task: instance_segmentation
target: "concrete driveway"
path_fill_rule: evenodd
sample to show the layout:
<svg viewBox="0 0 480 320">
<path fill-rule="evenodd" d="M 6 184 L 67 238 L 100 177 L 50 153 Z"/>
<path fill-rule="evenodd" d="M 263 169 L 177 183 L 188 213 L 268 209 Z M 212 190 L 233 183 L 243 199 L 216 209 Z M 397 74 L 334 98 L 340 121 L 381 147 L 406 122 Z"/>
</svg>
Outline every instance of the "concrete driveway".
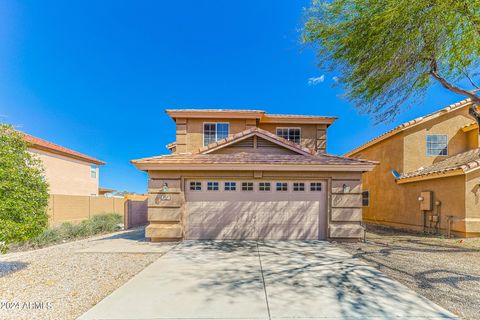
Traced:
<svg viewBox="0 0 480 320">
<path fill-rule="evenodd" d="M 374 268 L 366 265 L 339 248 L 327 242 L 317 241 L 186 241 L 173 248 L 167 253 L 83 315 L 80 319 L 310 319 L 356 319 L 425 318 L 432 319 L 455 318 L 455 316 L 397 282 L 390 279 Z"/>
</svg>

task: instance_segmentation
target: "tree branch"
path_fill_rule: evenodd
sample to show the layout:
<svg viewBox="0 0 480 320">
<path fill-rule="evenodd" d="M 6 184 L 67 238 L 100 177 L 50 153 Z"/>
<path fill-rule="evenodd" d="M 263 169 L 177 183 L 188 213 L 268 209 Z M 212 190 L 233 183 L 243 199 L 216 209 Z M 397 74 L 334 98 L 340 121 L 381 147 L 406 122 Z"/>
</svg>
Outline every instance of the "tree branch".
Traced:
<svg viewBox="0 0 480 320">
<path fill-rule="evenodd" d="M 451 83 L 441 76 L 438 72 L 438 67 L 436 59 L 432 57 L 430 64 L 430 75 L 436 80 L 445 88 L 450 91 L 463 96 L 470 98 L 473 103 L 469 110 L 469 114 L 476 120 L 479 125 L 479 134 L 480 132 L 480 111 L 477 110 L 477 107 L 480 106 L 480 97 L 474 93 L 478 90 L 469 91 L 459 87 Z"/>
<path fill-rule="evenodd" d="M 468 73 L 469 72 L 464 71 L 464 74 L 469 81 L 472 85 L 473 86 L 477 89 L 476 90 L 472 90 L 472 92 L 474 92 L 478 91 L 479 88 L 480 90 L 480 87 L 476 84 Z"/>
</svg>

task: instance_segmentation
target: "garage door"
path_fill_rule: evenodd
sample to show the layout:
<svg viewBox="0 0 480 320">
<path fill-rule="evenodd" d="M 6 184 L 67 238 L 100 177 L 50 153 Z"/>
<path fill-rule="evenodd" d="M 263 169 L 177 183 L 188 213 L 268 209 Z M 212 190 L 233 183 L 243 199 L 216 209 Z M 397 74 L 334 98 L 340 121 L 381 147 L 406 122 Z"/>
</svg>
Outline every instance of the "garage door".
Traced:
<svg viewBox="0 0 480 320">
<path fill-rule="evenodd" d="M 186 239 L 266 239 L 289 240 L 325 239 L 326 231 L 326 183 L 322 181 L 249 181 L 231 180 L 227 181 L 213 180 L 187 180 L 185 187 L 186 193 L 186 217 L 185 221 L 186 233 Z"/>
</svg>

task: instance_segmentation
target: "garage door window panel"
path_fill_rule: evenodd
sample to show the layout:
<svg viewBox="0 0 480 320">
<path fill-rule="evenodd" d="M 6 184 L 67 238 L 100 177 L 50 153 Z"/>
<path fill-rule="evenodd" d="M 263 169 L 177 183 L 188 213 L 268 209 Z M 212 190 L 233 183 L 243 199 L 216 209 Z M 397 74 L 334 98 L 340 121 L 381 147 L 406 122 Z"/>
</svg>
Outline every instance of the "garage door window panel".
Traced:
<svg viewBox="0 0 480 320">
<path fill-rule="evenodd" d="M 238 190 L 236 188 L 236 182 L 225 182 L 224 185 L 224 190 L 227 191 L 234 191 Z"/>
<path fill-rule="evenodd" d="M 277 182 L 276 185 L 276 191 L 283 192 L 288 191 L 288 183 L 286 182 Z"/>
<path fill-rule="evenodd" d="M 202 189 L 202 183 L 197 181 L 194 181 L 190 182 L 190 190 L 193 191 L 201 191 Z"/>
<path fill-rule="evenodd" d="M 242 182 L 242 191 L 252 191 L 254 190 L 254 186 L 253 182 Z"/>
<path fill-rule="evenodd" d="M 305 183 L 301 182 L 302 183 L 296 182 L 294 182 L 293 185 L 293 191 L 305 191 Z"/>
<path fill-rule="evenodd" d="M 322 191 L 322 183 L 320 182 L 314 182 L 310 183 L 310 191 Z"/>
<path fill-rule="evenodd" d="M 269 182 L 260 182 L 259 185 L 259 191 L 271 191 L 271 183 Z"/>
<path fill-rule="evenodd" d="M 218 191 L 219 189 L 219 183 L 217 182 L 207 182 L 207 191 Z"/>
</svg>

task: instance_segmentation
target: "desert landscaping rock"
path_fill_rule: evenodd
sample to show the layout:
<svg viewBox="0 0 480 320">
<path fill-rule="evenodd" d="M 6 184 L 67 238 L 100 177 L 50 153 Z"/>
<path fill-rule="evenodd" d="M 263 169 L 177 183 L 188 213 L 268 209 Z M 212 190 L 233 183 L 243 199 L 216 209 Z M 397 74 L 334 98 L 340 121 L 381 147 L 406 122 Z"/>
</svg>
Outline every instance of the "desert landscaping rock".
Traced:
<svg viewBox="0 0 480 320">
<path fill-rule="evenodd" d="M 0 319 L 74 319 L 86 311 L 170 249 L 175 244 L 160 244 L 150 251 L 140 240 L 139 244 L 143 250 L 138 250 L 133 253 L 125 253 L 119 250 L 117 241 L 123 241 L 118 235 L 98 237 L 33 251 L 8 254 L 0 257 Z M 103 252 L 79 252 L 95 246 L 101 246 Z M 113 249 L 113 253 L 105 253 L 110 243 Z M 130 247 L 128 251 L 135 251 Z"/>
<path fill-rule="evenodd" d="M 434 302 L 464 319 L 478 319 L 480 312 L 480 270 L 478 266 L 480 261 L 480 241 L 476 239 L 443 239 L 439 237 L 429 237 L 419 234 L 396 231 L 382 228 L 370 228 L 366 243 L 338 243 L 337 245 L 345 249 L 356 257 L 360 258 L 389 276 L 414 290 Z"/>
</svg>

